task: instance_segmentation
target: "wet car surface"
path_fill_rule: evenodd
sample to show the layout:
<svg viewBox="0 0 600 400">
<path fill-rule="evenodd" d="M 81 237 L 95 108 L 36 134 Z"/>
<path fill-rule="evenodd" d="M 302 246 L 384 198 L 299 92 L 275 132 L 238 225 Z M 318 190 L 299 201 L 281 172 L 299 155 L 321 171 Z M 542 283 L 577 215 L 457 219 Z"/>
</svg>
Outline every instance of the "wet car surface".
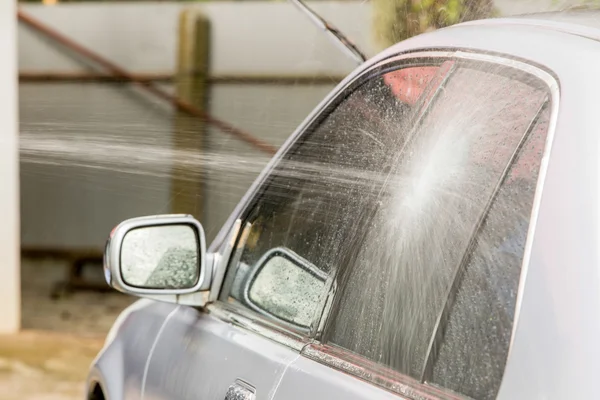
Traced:
<svg viewBox="0 0 600 400">
<path fill-rule="evenodd" d="M 191 216 L 160 216 L 127 221 L 112 232 L 107 251 L 107 280 L 116 289 L 158 301 L 142 300 L 123 313 L 91 369 L 89 383 L 90 398 L 205 399 L 434 399 L 595 398 L 595 372 L 600 366 L 598 281 L 598 125 L 596 108 L 600 77 L 595 68 L 600 58 L 600 12 L 576 12 L 470 22 L 412 38 L 387 49 L 352 73 L 323 101 L 286 142 L 242 200 L 213 243 L 205 251 L 202 228 Z M 130 245 L 131 232 L 156 229 L 156 235 Z M 185 227 L 195 232 L 174 242 L 168 228 Z"/>
</svg>

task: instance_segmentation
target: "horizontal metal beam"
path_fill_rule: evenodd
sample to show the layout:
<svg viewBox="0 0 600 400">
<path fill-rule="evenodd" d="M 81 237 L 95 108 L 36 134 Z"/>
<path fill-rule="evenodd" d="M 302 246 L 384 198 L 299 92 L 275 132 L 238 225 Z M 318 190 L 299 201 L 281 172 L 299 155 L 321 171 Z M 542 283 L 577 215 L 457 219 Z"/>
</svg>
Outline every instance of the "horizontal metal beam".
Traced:
<svg viewBox="0 0 600 400">
<path fill-rule="evenodd" d="M 19 73 L 19 81 L 22 82 L 104 82 L 129 83 L 129 80 L 116 76 L 93 72 L 34 72 L 24 71 Z M 173 76 L 169 74 L 142 74 L 136 73 L 136 78 L 142 82 L 168 82 L 173 81 Z"/>
<path fill-rule="evenodd" d="M 27 246 L 21 246 L 21 256 L 27 258 L 49 258 L 68 259 L 70 260 L 84 258 L 102 258 L 103 254 L 103 248 L 88 248 L 66 247 L 49 247 Z"/>
<path fill-rule="evenodd" d="M 264 75 L 215 75 L 208 78 L 208 82 L 214 84 L 241 84 L 274 85 L 336 85 L 343 80 L 346 76 L 330 75 L 325 75 L 321 74 L 317 75 L 270 75 L 266 74 Z"/>
<path fill-rule="evenodd" d="M 342 81 L 344 77 L 340 76 L 316 75 L 318 76 L 304 75 L 243 75 L 216 75 L 208 77 L 207 82 L 211 84 L 232 84 L 255 85 L 335 85 Z M 116 76 L 93 72 L 41 72 L 23 71 L 19 73 L 19 82 L 97 82 L 120 83 L 128 83 L 129 80 Z M 135 73 L 136 79 L 142 82 L 164 82 L 169 83 L 175 81 L 181 77 L 170 74 Z"/>
</svg>

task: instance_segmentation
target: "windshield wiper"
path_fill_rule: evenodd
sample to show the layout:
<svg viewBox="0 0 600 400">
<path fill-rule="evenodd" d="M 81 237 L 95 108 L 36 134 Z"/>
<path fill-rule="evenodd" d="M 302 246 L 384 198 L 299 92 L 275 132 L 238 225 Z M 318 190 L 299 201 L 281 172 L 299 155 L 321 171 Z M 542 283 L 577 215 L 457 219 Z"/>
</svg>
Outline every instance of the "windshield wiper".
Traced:
<svg viewBox="0 0 600 400">
<path fill-rule="evenodd" d="M 348 55 L 356 61 L 359 65 L 366 61 L 367 57 L 341 32 L 311 9 L 301 0 L 290 0 L 293 4 L 309 17 L 310 20 L 318 27 L 327 33 L 338 46 Z"/>
</svg>

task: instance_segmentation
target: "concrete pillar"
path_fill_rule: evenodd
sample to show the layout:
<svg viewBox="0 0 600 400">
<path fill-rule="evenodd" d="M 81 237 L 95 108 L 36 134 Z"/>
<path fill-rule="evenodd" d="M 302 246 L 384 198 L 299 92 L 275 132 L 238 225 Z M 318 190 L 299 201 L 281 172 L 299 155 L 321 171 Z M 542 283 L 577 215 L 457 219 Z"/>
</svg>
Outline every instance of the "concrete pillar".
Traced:
<svg viewBox="0 0 600 400">
<path fill-rule="evenodd" d="M 20 254 L 19 177 L 18 118 L 17 91 L 16 24 L 16 0 L 0 0 L 0 137 L 0 222 L 0 279 L 0 333 L 14 333 L 20 329 L 20 310 L 21 306 L 20 291 Z"/>
</svg>

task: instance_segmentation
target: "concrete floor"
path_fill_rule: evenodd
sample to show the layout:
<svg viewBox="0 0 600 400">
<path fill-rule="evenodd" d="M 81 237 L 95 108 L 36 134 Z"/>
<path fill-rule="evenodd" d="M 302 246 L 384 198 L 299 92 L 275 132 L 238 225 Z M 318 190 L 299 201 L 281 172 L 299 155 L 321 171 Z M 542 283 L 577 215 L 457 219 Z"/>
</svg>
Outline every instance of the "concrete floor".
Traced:
<svg viewBox="0 0 600 400">
<path fill-rule="evenodd" d="M 0 398 L 4 400 L 80 400 L 85 398 L 85 380 L 90 363 L 101 348 L 103 341 L 96 338 L 82 338 L 77 336 L 46 331 L 25 331 L 17 335 L 0 336 Z"/>
<path fill-rule="evenodd" d="M 123 309 L 137 299 L 114 291 L 106 293 L 86 292 L 78 292 L 53 300 L 50 295 L 55 284 L 65 279 L 67 264 L 53 260 L 39 261 L 23 260 L 21 268 L 22 274 L 22 329 L 44 330 L 96 337 L 105 335 L 117 316 Z M 102 271 L 100 267 L 93 266 L 84 270 L 89 278 L 95 281 L 103 281 Z"/>
<path fill-rule="evenodd" d="M 66 277 L 66 264 L 52 260 L 40 261 L 23 260 L 21 269 L 22 281 L 22 322 L 23 332 L 17 335 L 0 336 L 0 398 L 4 400 L 71 400 L 84 398 L 84 383 L 90 363 L 101 348 L 106 334 L 119 313 L 136 299 L 116 292 L 103 293 L 85 292 L 77 292 L 69 296 L 54 300 L 50 296 L 54 285 Z M 95 270 L 91 268 L 87 272 L 95 272 L 93 279 L 102 279 L 100 267 Z"/>
</svg>

